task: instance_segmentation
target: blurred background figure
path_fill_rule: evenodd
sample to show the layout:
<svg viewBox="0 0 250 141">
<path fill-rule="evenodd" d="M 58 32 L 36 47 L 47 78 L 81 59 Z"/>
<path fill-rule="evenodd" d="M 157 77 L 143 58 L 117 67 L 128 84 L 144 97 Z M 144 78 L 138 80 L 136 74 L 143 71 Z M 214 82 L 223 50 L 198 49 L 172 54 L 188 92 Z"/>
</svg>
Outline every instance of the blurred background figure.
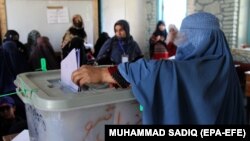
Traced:
<svg viewBox="0 0 250 141">
<path fill-rule="evenodd" d="M 149 40 L 150 48 L 149 52 L 150 54 L 150 58 L 152 58 L 154 50 L 154 48 L 155 44 L 160 43 L 159 45 L 163 45 L 161 44 L 165 45 L 165 40 L 166 42 L 167 36 L 168 34 L 166 29 L 165 22 L 163 21 L 158 21 L 157 25 L 156 26 L 155 30 Z"/>
<path fill-rule="evenodd" d="M 4 36 L 3 41 L 3 43 L 9 41 L 13 41 L 16 45 L 18 49 L 19 52 L 24 56 L 27 61 L 29 57 L 29 54 L 23 43 L 19 41 L 19 35 L 17 31 L 13 30 L 8 30 Z"/>
<path fill-rule="evenodd" d="M 20 133 L 23 130 L 28 128 L 26 120 L 15 114 L 16 110 L 15 100 L 8 96 L 4 97 L 0 97 L 0 132 L 0 141 L 1 141 L 2 137 L 3 136 Z"/>
<path fill-rule="evenodd" d="M 161 24 L 163 25 L 158 25 L 160 26 L 158 31 L 155 31 L 151 38 L 150 45 L 150 58 L 153 59 L 157 60 L 164 59 L 168 59 L 176 54 L 176 48 L 177 50 L 175 43 L 174 45 L 174 41 L 177 35 L 178 31 L 178 30 L 175 25 L 171 24 L 169 25 L 168 32 L 167 36 L 165 36 L 166 31 L 165 26 L 166 25 Z M 160 31 L 160 29 L 164 29 L 164 31 Z M 159 23 L 158 21 L 158 23 L 157 26 Z M 160 23 L 162 23 L 161 21 Z"/>
<path fill-rule="evenodd" d="M 241 48 L 250 48 L 250 44 L 243 44 L 242 43 Z"/>
<path fill-rule="evenodd" d="M 0 35 L 0 48 L 2 45 L 2 39 Z"/>
<path fill-rule="evenodd" d="M 16 78 L 16 77 L 18 74 L 30 71 L 30 68 L 26 59 L 23 53 L 18 50 L 17 44 L 13 41 L 5 41 L 3 44 L 2 53 L 2 57 L 4 61 L 4 62 L 0 64 L 5 67 L 0 68 L 1 69 L 0 80 L 4 82 L 0 84 L 1 85 L 3 86 L 1 95 L 2 94 L 16 93 L 16 87 L 14 83 L 14 81 Z M 17 114 L 26 119 L 24 104 L 21 100 L 17 95 L 11 95 L 11 96 L 15 101 L 16 106 L 17 110 Z"/>
<path fill-rule="evenodd" d="M 168 55 L 168 57 L 171 57 L 175 55 L 176 54 L 177 46 L 179 46 L 175 43 L 178 43 L 175 41 L 179 40 L 177 41 L 183 40 L 183 37 L 181 36 L 177 36 L 180 35 L 177 28 L 174 24 L 170 24 L 168 28 L 169 33 L 166 40 Z"/>
<path fill-rule="evenodd" d="M 14 73 L 10 70 L 8 66 L 10 65 L 8 63 L 10 62 L 9 58 L 6 58 L 5 53 L 6 52 L 4 52 L 2 47 L 0 47 L 0 85 L 1 83 L 0 88 L 0 95 L 1 95 L 7 92 L 14 90 L 16 88 L 13 82 L 13 81 L 15 77 Z"/>
<path fill-rule="evenodd" d="M 8 40 L 10 41 L 5 41 L 3 44 L 3 51 L 5 59 L 7 66 L 7 68 L 3 68 L 9 71 L 16 77 L 16 75 L 17 75 L 24 72 L 28 72 L 30 69 L 30 68 L 26 59 L 26 58 L 25 54 L 21 51 L 19 51 L 23 48 L 17 46 L 17 45 L 14 41 Z"/>
<path fill-rule="evenodd" d="M 41 33 L 40 35 L 39 31 L 35 30 L 32 30 L 28 35 L 27 40 L 27 44 L 26 42 L 25 46 L 29 54 L 30 57 L 32 51 L 35 47 L 36 46 L 37 38 L 41 37 Z"/>
<path fill-rule="evenodd" d="M 84 26 L 83 20 L 81 16 L 77 14 L 73 16 L 72 21 L 73 25 L 69 28 L 63 37 L 62 46 L 61 44 L 62 52 L 62 59 L 63 59 L 69 54 L 71 50 L 75 48 L 76 49 L 80 49 L 80 55 L 81 53 L 80 60 L 80 65 L 87 64 L 87 54 L 85 49 L 84 42 L 86 41 L 87 35 L 85 31 Z"/>
<path fill-rule="evenodd" d="M 56 57 L 55 52 L 48 38 L 44 36 L 37 38 L 36 45 L 33 49 L 31 53 L 30 60 L 29 58 L 29 63 L 33 71 L 40 70 L 41 70 L 41 61 L 40 63 L 41 58 L 45 58 L 46 60 L 46 64 L 47 70 L 60 69 L 60 67 L 59 62 L 58 62 Z"/>
<path fill-rule="evenodd" d="M 103 44 L 109 39 L 110 39 L 110 36 L 107 34 L 109 33 L 103 32 L 99 35 L 99 38 L 98 38 L 94 47 L 94 52 L 93 56 L 96 58 Z"/>
</svg>

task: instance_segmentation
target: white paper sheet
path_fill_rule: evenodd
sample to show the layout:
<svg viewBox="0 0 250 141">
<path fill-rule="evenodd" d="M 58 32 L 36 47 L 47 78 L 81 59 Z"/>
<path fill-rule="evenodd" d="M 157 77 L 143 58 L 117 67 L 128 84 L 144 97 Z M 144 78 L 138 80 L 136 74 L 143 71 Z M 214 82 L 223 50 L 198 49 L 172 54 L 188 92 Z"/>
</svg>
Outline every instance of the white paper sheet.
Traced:
<svg viewBox="0 0 250 141">
<path fill-rule="evenodd" d="M 89 43 L 84 43 L 85 48 L 88 49 L 93 49 L 93 44 Z"/>
<path fill-rule="evenodd" d="M 47 20 L 49 24 L 60 23 L 69 23 L 69 19 L 68 8 L 66 7 L 55 7 L 53 8 L 47 8 Z"/>
<path fill-rule="evenodd" d="M 24 130 L 16 136 L 12 141 L 30 141 L 29 134 L 28 130 Z"/>
<path fill-rule="evenodd" d="M 77 62 L 80 62 L 79 57 L 77 57 L 77 52 L 79 52 L 79 50 L 73 49 L 67 56 L 66 58 L 61 61 L 61 82 L 65 85 L 69 86 L 74 92 L 76 92 L 80 89 L 79 88 L 76 84 L 75 85 L 71 79 L 71 76 L 73 72 L 74 71 L 79 67 L 79 63 Z"/>
</svg>

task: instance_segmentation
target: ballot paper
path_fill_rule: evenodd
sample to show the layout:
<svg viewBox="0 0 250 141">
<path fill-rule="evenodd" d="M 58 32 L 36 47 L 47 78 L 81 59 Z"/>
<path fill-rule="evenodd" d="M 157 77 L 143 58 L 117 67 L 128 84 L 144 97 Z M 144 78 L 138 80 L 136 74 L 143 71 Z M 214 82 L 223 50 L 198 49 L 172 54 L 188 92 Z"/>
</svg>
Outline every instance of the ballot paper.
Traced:
<svg viewBox="0 0 250 141">
<path fill-rule="evenodd" d="M 24 130 L 15 137 L 12 141 L 30 141 L 28 129 L 27 131 L 26 129 Z"/>
<path fill-rule="evenodd" d="M 68 54 L 66 58 L 64 58 L 61 62 L 61 79 L 62 85 L 63 85 L 70 88 L 74 92 L 78 92 L 80 91 L 80 87 L 75 84 L 71 79 L 71 74 L 72 76 L 73 71 L 77 70 L 80 66 L 80 50 L 78 49 L 72 49 L 72 51 Z"/>
</svg>

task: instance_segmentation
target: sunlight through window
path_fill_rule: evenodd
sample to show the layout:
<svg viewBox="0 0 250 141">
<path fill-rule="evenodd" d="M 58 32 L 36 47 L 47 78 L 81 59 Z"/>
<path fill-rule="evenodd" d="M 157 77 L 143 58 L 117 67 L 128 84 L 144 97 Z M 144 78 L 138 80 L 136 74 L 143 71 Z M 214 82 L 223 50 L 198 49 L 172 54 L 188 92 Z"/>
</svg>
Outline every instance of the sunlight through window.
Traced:
<svg viewBox="0 0 250 141">
<path fill-rule="evenodd" d="M 163 17 L 160 17 L 160 18 L 165 21 L 167 28 L 169 24 L 173 24 L 176 25 L 177 28 L 180 29 L 181 23 L 181 22 L 186 15 L 186 9 L 187 4 L 186 0 L 163 0 L 160 2 L 162 6 L 162 10 L 159 12 L 163 12 L 159 14 Z"/>
</svg>

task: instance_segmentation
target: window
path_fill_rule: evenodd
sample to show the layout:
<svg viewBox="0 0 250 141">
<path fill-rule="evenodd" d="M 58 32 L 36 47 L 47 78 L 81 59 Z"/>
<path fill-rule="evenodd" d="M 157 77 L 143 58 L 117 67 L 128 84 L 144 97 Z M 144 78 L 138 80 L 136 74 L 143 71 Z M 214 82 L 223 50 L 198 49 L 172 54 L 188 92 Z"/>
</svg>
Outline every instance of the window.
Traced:
<svg viewBox="0 0 250 141">
<path fill-rule="evenodd" d="M 250 4 L 249 0 L 242 0 L 240 1 L 239 14 L 239 22 L 238 27 L 239 31 L 238 36 L 238 45 L 240 46 L 244 44 L 245 44 L 249 45 L 250 43 L 250 17 L 249 13 L 250 11 L 249 6 L 250 8 Z"/>
<path fill-rule="evenodd" d="M 187 0 L 159 0 L 158 3 L 158 7 L 159 11 L 158 16 L 158 20 L 164 20 L 167 27 L 168 27 L 169 24 L 173 24 L 176 25 L 177 28 L 180 29 L 181 23 L 181 22 L 186 15 L 187 7 Z"/>
</svg>

